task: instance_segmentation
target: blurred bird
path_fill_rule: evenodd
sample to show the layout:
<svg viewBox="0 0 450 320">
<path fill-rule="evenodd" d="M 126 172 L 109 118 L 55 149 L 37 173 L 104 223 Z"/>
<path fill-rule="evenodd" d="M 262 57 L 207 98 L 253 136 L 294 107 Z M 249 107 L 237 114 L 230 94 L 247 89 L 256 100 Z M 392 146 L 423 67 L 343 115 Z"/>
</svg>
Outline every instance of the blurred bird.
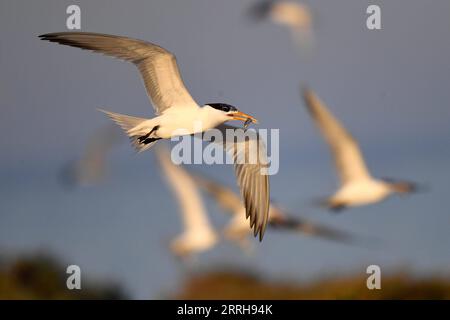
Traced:
<svg viewBox="0 0 450 320">
<path fill-rule="evenodd" d="M 205 177 L 195 174 L 194 179 L 195 183 L 204 191 L 212 197 L 224 211 L 232 215 L 230 222 L 224 229 L 224 236 L 230 240 L 236 242 L 244 249 L 248 249 L 250 244 L 248 241 L 248 237 L 251 233 L 244 215 L 245 209 L 238 195 L 232 189 Z M 306 220 L 289 214 L 279 206 L 272 203 L 270 207 L 268 224 L 269 228 L 282 231 L 297 232 L 312 236 L 334 241 L 345 243 L 352 243 L 356 240 L 353 235 L 328 227 L 319 225 Z"/>
<path fill-rule="evenodd" d="M 340 177 L 341 185 L 337 192 L 323 202 L 327 207 L 336 211 L 352 206 L 358 206 L 380 202 L 390 195 L 396 193 L 405 194 L 417 191 L 417 185 L 413 183 L 404 181 L 395 181 L 391 179 L 376 179 L 371 176 L 367 168 L 362 154 L 356 141 L 329 111 L 319 98 L 310 89 L 304 89 L 303 94 L 305 104 L 315 123 L 318 127 L 329 146 L 333 156 L 336 168 Z"/>
<path fill-rule="evenodd" d="M 150 119 L 133 117 L 101 110 L 111 117 L 127 134 L 138 151 L 148 150 L 156 141 L 182 135 L 186 135 L 203 132 L 216 127 L 230 120 L 238 120 L 245 121 L 245 128 L 250 122 L 257 123 L 256 119 L 251 116 L 239 111 L 233 106 L 221 103 L 211 103 L 200 107 L 194 100 L 184 85 L 174 55 L 163 48 L 153 44 L 139 40 L 119 36 L 91 33 L 73 32 L 47 34 L 38 36 L 43 40 L 98 52 L 131 62 L 136 65 L 140 72 L 157 117 Z M 262 241 L 268 214 L 268 176 L 248 169 L 257 168 L 250 165 L 235 164 L 238 182 L 241 188 L 246 206 L 246 214 L 251 217 L 250 223 L 254 228 L 255 237 L 257 233 Z M 261 189 L 261 193 L 253 192 Z"/>
<path fill-rule="evenodd" d="M 255 21 L 259 21 L 268 19 L 277 24 L 287 27 L 290 31 L 296 44 L 301 48 L 299 49 L 311 48 L 313 44 L 313 40 L 312 15 L 310 10 L 307 5 L 292 1 L 276 0 L 262 0 L 254 3 L 248 10 L 248 16 Z"/>
<path fill-rule="evenodd" d="M 192 177 L 180 166 L 175 165 L 171 160 L 169 152 L 164 148 L 156 148 L 157 157 L 165 179 L 172 190 L 177 200 L 184 226 L 185 231 L 171 243 L 170 249 L 176 256 L 185 258 L 190 256 L 210 249 L 216 245 L 218 238 L 216 233 L 209 220 L 198 189 Z"/>
<path fill-rule="evenodd" d="M 106 174 L 107 164 L 107 158 L 112 149 L 118 145 L 123 140 L 123 135 L 115 125 L 111 124 L 97 130 L 90 138 L 81 158 L 78 160 L 70 162 L 64 169 L 62 174 L 63 182 L 70 187 L 79 186 L 90 186 L 98 183 L 103 180 Z"/>
</svg>

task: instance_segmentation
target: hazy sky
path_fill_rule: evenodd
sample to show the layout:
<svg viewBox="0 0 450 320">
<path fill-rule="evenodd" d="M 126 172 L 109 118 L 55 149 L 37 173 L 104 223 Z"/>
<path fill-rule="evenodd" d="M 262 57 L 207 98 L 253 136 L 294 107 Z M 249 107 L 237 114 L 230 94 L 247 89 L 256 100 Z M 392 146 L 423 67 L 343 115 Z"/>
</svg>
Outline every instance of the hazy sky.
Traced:
<svg viewBox="0 0 450 320">
<path fill-rule="evenodd" d="M 368 250 L 272 233 L 257 248 L 255 256 L 246 257 L 232 247 L 223 244 L 217 250 L 200 257 L 199 262 L 204 267 L 237 264 L 273 277 L 284 275 L 306 280 L 326 272 L 364 272 L 364 266 L 374 263 L 386 268 L 405 267 L 418 272 L 448 272 L 450 265 L 450 210 L 448 203 L 450 176 L 450 40 L 450 2 L 445 0 L 425 1 L 408 0 L 396 1 L 326 0 L 306 1 L 314 12 L 315 51 L 309 56 L 298 53 L 286 29 L 268 22 L 255 24 L 245 19 L 245 10 L 253 1 L 188 0 L 134 1 L 6 1 L 0 3 L 0 215 L 0 249 L 10 253 L 50 250 L 69 263 L 79 264 L 88 274 L 119 279 L 136 298 L 156 297 L 172 287 L 183 273 L 166 251 L 167 243 L 180 229 L 176 207 L 167 188 L 161 184 L 151 151 L 137 157 L 127 144 L 113 153 L 110 180 L 98 187 L 69 191 L 61 188 L 57 179 L 58 171 L 68 161 L 79 156 L 89 136 L 108 121 L 96 108 L 140 116 L 151 116 L 153 112 L 136 69 L 130 64 L 96 54 L 41 41 L 36 37 L 42 33 L 65 31 L 66 7 L 75 3 L 80 5 L 82 31 L 127 35 L 156 43 L 175 53 L 186 85 L 199 103 L 214 102 L 230 103 L 260 119 L 260 128 L 280 128 L 281 165 L 279 174 L 271 178 L 273 198 L 308 217 L 351 231 L 376 236 L 386 242 L 389 250 Z M 407 198 L 395 198 L 379 205 L 356 209 L 336 217 L 308 205 L 313 198 L 332 192 L 336 183 L 327 150 L 305 110 L 299 95 L 300 83 L 313 88 L 359 140 L 374 174 L 416 180 L 430 186 L 431 192 Z M 365 25 L 368 4 L 380 4 L 382 12 L 382 31 L 368 31 Z M 215 168 L 196 168 L 233 186 L 231 167 Z M 224 222 L 217 209 L 208 203 L 215 222 Z"/>
</svg>

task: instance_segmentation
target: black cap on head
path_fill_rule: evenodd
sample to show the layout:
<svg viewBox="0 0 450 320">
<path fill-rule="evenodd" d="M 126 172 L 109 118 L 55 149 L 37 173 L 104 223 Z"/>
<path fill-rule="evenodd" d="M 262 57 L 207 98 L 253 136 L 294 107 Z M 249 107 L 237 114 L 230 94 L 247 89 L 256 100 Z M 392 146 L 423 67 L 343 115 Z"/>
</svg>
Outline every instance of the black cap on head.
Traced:
<svg viewBox="0 0 450 320">
<path fill-rule="evenodd" d="M 224 112 L 237 111 L 238 111 L 237 108 L 231 105 L 226 104 L 222 103 L 208 103 L 206 104 L 212 107 L 212 108 L 220 110 Z"/>
<path fill-rule="evenodd" d="M 248 10 L 248 16 L 252 19 L 257 22 L 267 17 L 276 1 L 277 0 L 263 0 L 258 2 L 251 6 Z"/>
</svg>

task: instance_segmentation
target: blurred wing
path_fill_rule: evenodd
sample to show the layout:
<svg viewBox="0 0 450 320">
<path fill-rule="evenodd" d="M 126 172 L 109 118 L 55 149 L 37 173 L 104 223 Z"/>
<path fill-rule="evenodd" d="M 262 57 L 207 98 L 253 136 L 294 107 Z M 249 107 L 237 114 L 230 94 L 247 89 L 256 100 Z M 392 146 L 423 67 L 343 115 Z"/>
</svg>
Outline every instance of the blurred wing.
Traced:
<svg viewBox="0 0 450 320">
<path fill-rule="evenodd" d="M 337 230 L 333 228 L 320 225 L 302 219 L 294 218 L 293 216 L 287 215 L 277 208 L 272 206 L 271 209 L 269 219 L 269 225 L 270 227 L 284 230 L 288 230 L 296 232 L 299 232 L 316 237 L 319 237 L 325 239 L 345 243 L 351 243 L 355 240 L 353 236 L 345 232 Z"/>
<path fill-rule="evenodd" d="M 245 239 L 250 235 L 251 235 L 252 231 L 247 220 L 245 216 L 245 209 L 242 205 L 240 214 L 235 214 L 229 221 L 227 225 L 225 226 L 223 231 L 225 236 L 229 239 L 240 242 Z"/>
<path fill-rule="evenodd" d="M 201 189 L 212 197 L 219 205 L 222 209 L 229 213 L 233 215 L 237 215 L 241 212 L 243 208 L 243 204 L 239 195 L 235 193 L 232 189 L 227 187 L 212 180 L 197 174 L 193 174 L 195 182 Z"/>
<path fill-rule="evenodd" d="M 198 189 L 197 188 L 192 178 L 180 165 L 176 165 L 171 161 L 169 152 L 165 149 L 159 146 L 156 152 L 159 162 L 166 180 L 172 189 L 178 201 L 182 215 L 184 225 L 188 232 L 192 232 L 196 234 L 207 231 L 208 232 L 212 231 L 212 227 L 210 223 Z"/>
<path fill-rule="evenodd" d="M 250 244 L 248 241 L 248 237 L 252 232 L 246 217 L 246 210 L 239 195 L 229 188 L 212 180 L 199 175 L 195 174 L 194 179 L 199 187 L 213 198 L 224 211 L 232 215 L 232 216 L 228 223 L 223 230 L 224 236 L 229 240 L 237 243 L 241 248 L 245 250 L 249 249 Z"/>
<path fill-rule="evenodd" d="M 122 141 L 124 141 L 122 132 L 118 128 L 116 125 L 111 124 L 97 130 L 90 138 L 81 158 L 77 161 L 72 162 L 64 168 L 66 174 L 68 174 L 69 179 L 66 179 L 66 182 L 73 186 L 79 186 L 94 185 L 102 180 L 107 169 L 107 159 L 110 152 Z"/>
<path fill-rule="evenodd" d="M 175 56 L 171 53 L 163 48 L 148 42 L 119 36 L 92 33 L 76 32 L 63 32 L 41 35 L 40 38 L 48 41 L 98 52 L 124 60 L 131 62 L 136 65 L 140 72 L 143 79 L 149 97 L 155 109 L 156 114 L 160 114 L 169 108 L 173 107 L 178 108 L 193 108 L 198 107 L 183 83 L 177 64 Z"/>
<path fill-rule="evenodd" d="M 342 184 L 352 181 L 370 178 L 370 174 L 367 168 L 357 142 L 354 139 L 341 124 L 337 121 L 320 100 L 311 90 L 305 89 L 303 96 L 306 106 L 316 124 L 330 147 L 339 176 Z"/>
<path fill-rule="evenodd" d="M 240 140 L 235 141 L 234 136 L 232 141 L 220 141 L 225 150 L 231 154 L 233 160 L 237 182 L 241 190 L 241 194 L 243 198 L 246 211 L 246 218 L 250 217 L 250 227 L 253 228 L 255 237 L 259 234 L 260 241 L 262 240 L 268 220 L 270 192 L 269 189 L 269 179 L 267 174 L 264 174 L 268 166 L 268 161 L 266 155 L 266 150 L 264 142 L 255 131 L 250 130 L 253 134 L 247 135 L 248 139 Z M 229 136 L 224 132 L 228 129 L 236 131 L 242 129 L 226 125 L 221 125 L 215 128 L 221 130 L 223 138 Z"/>
</svg>

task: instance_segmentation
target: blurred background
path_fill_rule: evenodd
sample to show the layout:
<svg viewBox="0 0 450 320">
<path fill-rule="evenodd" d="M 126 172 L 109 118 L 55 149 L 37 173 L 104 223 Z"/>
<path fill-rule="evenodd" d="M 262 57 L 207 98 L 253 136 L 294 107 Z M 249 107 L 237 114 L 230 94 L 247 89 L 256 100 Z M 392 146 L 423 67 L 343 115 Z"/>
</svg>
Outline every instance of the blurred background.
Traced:
<svg viewBox="0 0 450 320">
<path fill-rule="evenodd" d="M 257 23 L 248 19 L 247 10 L 255 1 L 188 0 L 132 1 L 6 1 L 0 2 L 0 267 L 0 298 L 65 298 L 65 268 L 72 263 L 81 267 L 83 279 L 93 290 L 70 293 L 72 298 L 128 298 L 147 299 L 177 297 L 200 298 L 382 298 L 391 297 L 448 298 L 450 275 L 450 193 L 450 62 L 450 1 L 405 0 L 390 2 L 352 0 L 338 1 L 325 0 L 303 1 L 310 8 L 313 18 L 314 44 L 308 51 L 299 49 L 288 30 L 267 20 Z M 258 128 L 280 128 L 280 172 L 271 177 L 271 197 L 295 213 L 334 227 L 379 239 L 379 243 L 371 248 L 338 244 L 292 234 L 268 232 L 261 244 L 254 238 L 254 254 L 248 255 L 226 241 L 197 257 L 193 265 L 183 265 L 168 252 L 169 241 L 182 230 L 177 205 L 160 175 L 152 151 L 137 155 L 127 142 L 112 150 L 106 179 L 97 185 L 81 188 L 71 188 L 62 183 L 61 175 L 67 163 L 79 158 L 92 135 L 109 121 L 97 108 L 139 116 L 152 116 L 153 112 L 136 69 L 131 64 L 72 48 L 46 43 L 37 38 L 38 34 L 66 31 L 66 7 L 75 3 L 81 7 L 81 30 L 134 37 L 156 43 L 175 53 L 186 85 L 198 103 L 225 102 L 253 115 L 260 121 Z M 393 197 L 380 204 L 352 209 L 336 216 L 311 205 L 313 201 L 334 191 L 337 181 L 327 148 L 306 111 L 299 94 L 300 83 L 314 89 L 359 141 L 374 176 L 406 178 L 427 185 L 431 191 L 407 197 Z M 231 166 L 196 166 L 191 168 L 234 187 L 235 182 Z M 372 264 L 380 265 L 382 272 L 382 291 L 375 292 L 365 289 L 366 267 Z M 366 28 L 366 8 L 371 4 L 380 4 L 382 29 L 372 32 Z M 213 223 L 219 227 L 228 221 L 211 201 L 205 199 Z M 50 292 L 35 286 L 34 280 L 58 287 Z"/>
</svg>

